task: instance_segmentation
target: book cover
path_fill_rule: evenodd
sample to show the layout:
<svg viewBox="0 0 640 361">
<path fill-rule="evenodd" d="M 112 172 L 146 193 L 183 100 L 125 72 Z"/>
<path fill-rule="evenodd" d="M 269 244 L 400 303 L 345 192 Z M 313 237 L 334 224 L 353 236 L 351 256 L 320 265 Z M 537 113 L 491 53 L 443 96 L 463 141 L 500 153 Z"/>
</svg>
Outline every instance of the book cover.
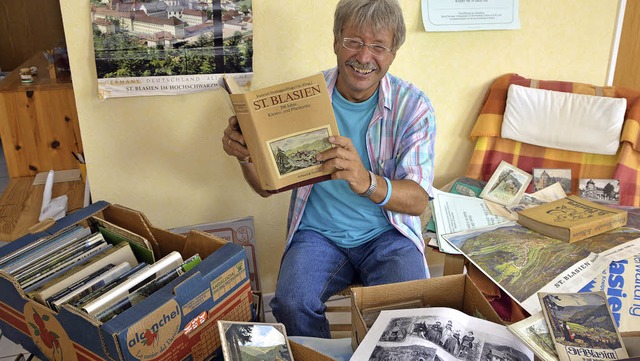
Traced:
<svg viewBox="0 0 640 361">
<path fill-rule="evenodd" d="M 558 361 L 558 356 L 548 328 L 546 321 L 542 312 L 538 312 L 522 320 L 511 324 L 506 327 L 511 332 L 533 351 L 538 358 L 545 361 Z"/>
<path fill-rule="evenodd" d="M 564 198 L 534 207 L 528 208 L 518 212 L 518 223 L 530 229 L 550 237 L 571 243 L 585 239 L 625 225 L 627 221 L 627 212 L 621 209 L 617 209 L 598 204 L 575 195 L 571 195 Z"/>
<path fill-rule="evenodd" d="M 279 192 L 330 178 L 330 174 L 321 170 L 321 163 L 315 159 L 316 154 L 332 147 L 328 140 L 329 136 L 340 135 L 331 103 L 330 97 L 323 74 L 319 73 L 311 76 L 244 93 L 232 77 L 224 77 L 224 81 L 253 163 L 259 176 L 262 188 L 272 193 Z"/>
<path fill-rule="evenodd" d="M 292 361 L 294 360 L 284 324 L 278 323 L 263 323 L 219 320 L 217 322 L 220 335 L 221 345 L 224 361 L 243 360 L 273 360 Z"/>
<path fill-rule="evenodd" d="M 599 291 L 586 293 L 548 293 L 540 292 L 538 296 L 542 306 L 542 310 L 560 361 L 598 361 L 624 359 L 629 357 L 614 321 L 604 292 Z"/>
</svg>

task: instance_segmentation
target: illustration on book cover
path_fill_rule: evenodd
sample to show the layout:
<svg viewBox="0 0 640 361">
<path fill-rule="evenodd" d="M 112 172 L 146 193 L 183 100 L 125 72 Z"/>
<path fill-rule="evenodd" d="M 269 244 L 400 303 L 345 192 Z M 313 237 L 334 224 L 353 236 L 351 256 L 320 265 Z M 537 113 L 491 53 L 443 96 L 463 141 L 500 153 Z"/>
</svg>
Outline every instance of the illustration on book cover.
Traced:
<svg viewBox="0 0 640 361">
<path fill-rule="evenodd" d="M 310 167 L 318 167 L 322 164 L 316 159 L 316 155 L 332 147 L 332 145 L 328 140 L 332 130 L 327 126 L 317 128 L 295 134 L 290 134 L 267 142 L 271 151 L 272 160 L 276 165 L 280 177 L 302 170 L 309 170 Z"/>
<path fill-rule="evenodd" d="M 562 361 L 584 361 L 611 360 L 629 358 L 613 320 L 604 291 L 588 293 L 539 293 L 539 297 L 543 307 L 543 311 L 560 359 Z"/>
</svg>

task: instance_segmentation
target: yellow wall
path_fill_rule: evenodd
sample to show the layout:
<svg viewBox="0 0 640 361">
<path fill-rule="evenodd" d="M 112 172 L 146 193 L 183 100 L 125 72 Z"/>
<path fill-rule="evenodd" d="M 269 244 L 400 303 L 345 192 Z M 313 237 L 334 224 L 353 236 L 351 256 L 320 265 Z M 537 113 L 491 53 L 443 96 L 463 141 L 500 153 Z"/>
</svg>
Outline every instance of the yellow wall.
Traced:
<svg viewBox="0 0 640 361">
<path fill-rule="evenodd" d="M 155 225 L 168 228 L 253 215 L 255 220 L 259 269 L 265 292 L 273 292 L 284 242 L 289 192 L 263 199 L 253 193 L 243 181 L 237 162 L 223 154 L 221 143 L 222 132 L 231 111 L 221 90 L 191 95 L 98 100 L 91 31 L 89 1 L 61 0 L 61 6 L 77 105 L 93 198 L 121 204 L 144 212 Z M 455 177 L 463 174 L 473 147 L 467 137 L 486 90 L 491 81 L 501 74 L 515 72 L 530 78 L 576 81 L 599 84 L 605 84 L 614 32 L 618 0 L 520 0 L 521 30 L 437 33 L 425 33 L 422 24 L 420 0 L 401 0 L 408 29 L 407 41 L 396 57 L 391 72 L 414 83 L 430 96 L 437 113 L 436 186 L 442 186 Z M 255 24 L 254 51 L 254 85 L 259 87 L 311 74 L 336 64 L 332 49 L 332 14 L 337 0 L 321 1 L 255 0 L 253 4 Z"/>
</svg>

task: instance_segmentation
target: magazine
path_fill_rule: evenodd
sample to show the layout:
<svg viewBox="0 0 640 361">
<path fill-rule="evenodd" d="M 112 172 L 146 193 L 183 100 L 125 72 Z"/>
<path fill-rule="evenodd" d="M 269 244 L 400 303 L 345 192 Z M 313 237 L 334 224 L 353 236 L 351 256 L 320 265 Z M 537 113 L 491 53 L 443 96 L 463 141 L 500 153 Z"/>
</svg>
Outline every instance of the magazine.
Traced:
<svg viewBox="0 0 640 361">
<path fill-rule="evenodd" d="M 556 348 L 560 361 L 599 361 L 625 359 L 629 357 L 611 314 L 604 291 L 582 293 L 546 293 L 542 292 L 538 294 L 550 334 Z"/>
<path fill-rule="evenodd" d="M 577 292 L 584 292 L 603 291 L 606 295 L 615 321 L 619 331 L 623 336 L 640 336 L 640 253 L 631 257 L 611 262 L 607 267 L 590 282 Z"/>
<path fill-rule="evenodd" d="M 470 316 L 456 309 L 441 307 L 395 310 L 386 310 L 382 311 L 369 331 L 353 354 L 352 360 L 440 360 L 444 361 L 461 360 L 473 361 L 488 360 L 500 360 L 525 361 L 534 359 L 533 352 L 502 325 Z"/>
</svg>

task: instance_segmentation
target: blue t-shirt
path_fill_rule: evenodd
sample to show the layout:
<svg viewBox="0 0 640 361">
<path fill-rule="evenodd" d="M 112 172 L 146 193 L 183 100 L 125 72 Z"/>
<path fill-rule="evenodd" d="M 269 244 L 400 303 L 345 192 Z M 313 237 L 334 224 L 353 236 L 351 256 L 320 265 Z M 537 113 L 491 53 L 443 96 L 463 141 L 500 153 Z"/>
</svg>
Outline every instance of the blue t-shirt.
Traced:
<svg viewBox="0 0 640 361">
<path fill-rule="evenodd" d="M 358 246 L 393 228 L 384 215 L 381 207 L 373 203 L 369 198 L 361 197 L 353 192 L 345 180 L 328 180 L 314 185 L 312 189 L 301 220 L 300 230 L 312 230 L 320 233 L 342 247 L 349 248 Z M 341 135 L 350 138 L 367 170 L 371 169 L 366 149 L 365 135 L 378 103 L 378 90 L 366 101 L 359 103 L 352 103 L 345 99 L 338 91 L 334 91 L 332 95 L 333 108 Z"/>
</svg>

